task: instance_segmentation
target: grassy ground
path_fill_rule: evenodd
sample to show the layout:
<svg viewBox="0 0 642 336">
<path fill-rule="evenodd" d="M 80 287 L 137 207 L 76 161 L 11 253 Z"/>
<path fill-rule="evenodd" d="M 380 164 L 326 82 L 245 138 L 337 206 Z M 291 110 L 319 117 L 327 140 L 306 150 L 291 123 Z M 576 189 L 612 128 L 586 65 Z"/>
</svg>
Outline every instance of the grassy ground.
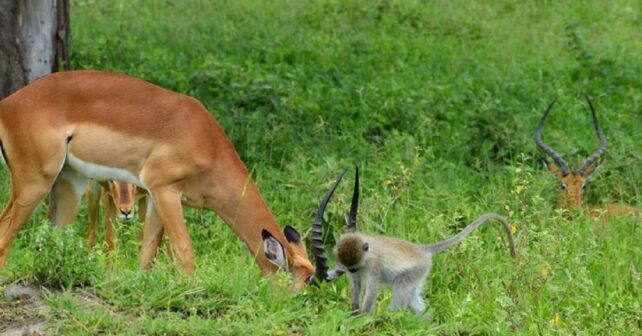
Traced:
<svg viewBox="0 0 642 336">
<path fill-rule="evenodd" d="M 46 315 L 50 334 L 203 334 L 294 335 L 373 334 L 410 335 L 583 334 L 627 335 L 641 333 L 642 236 L 639 220 L 622 217 L 606 223 L 577 214 L 571 221 L 551 209 L 558 185 L 537 161 L 541 156 L 532 139 L 533 128 L 546 105 L 556 96 L 559 100 L 543 135 L 575 168 L 597 145 L 584 95 L 592 95 L 610 146 L 595 177 L 587 184 L 587 203 L 619 202 L 641 207 L 642 126 L 642 4 L 628 1 L 290 1 L 72 1 L 73 67 L 124 72 L 199 98 L 222 124 L 253 175 L 279 223 L 307 231 L 320 198 L 339 171 L 358 164 L 363 171 L 360 230 L 388 234 L 419 242 L 431 242 L 451 236 L 483 212 L 502 212 L 515 226 L 519 258 L 511 261 L 499 225 L 487 225 L 457 247 L 438 255 L 424 293 L 435 319 L 431 324 L 406 312 L 387 312 L 391 292 L 383 291 L 374 316 L 349 317 L 349 288 L 345 279 L 294 295 L 289 292 L 287 275 L 280 276 L 275 283 L 265 280 L 240 242 L 218 217 L 208 211 L 185 211 L 197 256 L 197 275 L 185 278 L 163 254 L 150 273 L 136 270 L 138 226 L 119 226 L 119 248 L 109 269 L 99 248 L 88 252 L 82 243 L 87 217 L 83 208 L 76 224 L 63 232 L 47 226 L 44 203 L 17 238 L 7 266 L 0 270 L 0 294 L 16 281 L 45 287 Z M 349 181 L 340 188 L 327 213 L 329 245 L 341 233 L 351 193 Z M 0 318 L 9 320 L 22 313 L 17 298 L 4 295 Z M 10 193 L 10 180 L 3 168 L 0 197 L 3 204 Z"/>
</svg>

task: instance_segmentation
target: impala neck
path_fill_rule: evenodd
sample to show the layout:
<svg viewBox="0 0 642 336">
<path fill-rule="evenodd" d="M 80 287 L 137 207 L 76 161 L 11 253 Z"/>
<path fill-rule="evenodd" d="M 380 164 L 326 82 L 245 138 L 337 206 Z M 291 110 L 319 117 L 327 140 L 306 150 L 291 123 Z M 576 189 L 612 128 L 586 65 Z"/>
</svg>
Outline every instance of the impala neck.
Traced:
<svg viewBox="0 0 642 336">
<path fill-rule="evenodd" d="M 236 169 L 232 172 L 228 170 L 221 172 L 223 176 L 215 179 L 218 183 L 212 186 L 212 191 L 206 201 L 205 206 L 215 211 L 234 231 L 246 244 L 251 253 L 261 261 L 264 257 L 262 250 L 263 246 L 261 233 L 263 229 L 267 230 L 284 246 L 287 256 L 291 257 L 291 249 L 276 221 L 260 194 L 258 189 L 245 168 Z M 263 270 L 266 271 L 265 263 L 259 262 Z"/>
</svg>

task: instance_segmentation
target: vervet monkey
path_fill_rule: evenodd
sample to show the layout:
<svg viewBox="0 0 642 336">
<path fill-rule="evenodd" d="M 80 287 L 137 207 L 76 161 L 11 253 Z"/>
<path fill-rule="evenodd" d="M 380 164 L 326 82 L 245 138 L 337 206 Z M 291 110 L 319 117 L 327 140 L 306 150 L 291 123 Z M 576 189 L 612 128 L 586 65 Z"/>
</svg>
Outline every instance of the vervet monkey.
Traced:
<svg viewBox="0 0 642 336">
<path fill-rule="evenodd" d="M 371 313 L 379 291 L 379 287 L 382 282 L 392 284 L 393 296 L 391 309 L 409 308 L 413 313 L 419 314 L 425 310 L 425 304 L 421 295 L 424 284 L 430 272 L 433 254 L 437 252 L 448 248 L 460 242 L 481 224 L 489 220 L 496 220 L 502 223 L 507 233 L 511 255 L 515 257 L 515 250 L 510 226 L 503 216 L 492 213 L 484 214 L 466 227 L 458 234 L 449 239 L 432 244 L 425 245 L 412 243 L 401 239 L 379 235 L 369 235 L 356 232 L 356 210 L 358 203 L 358 169 L 355 180 L 355 189 L 349 222 L 348 232 L 342 235 L 334 250 L 335 256 L 338 264 L 336 269 L 328 273 L 326 265 L 325 274 L 316 274 L 321 279 L 332 280 L 345 272 L 349 274 L 352 297 L 352 309 L 364 313 Z M 363 309 L 360 310 L 360 298 L 362 289 L 365 290 Z M 337 183 L 343 177 L 343 173 L 328 193 L 330 197 Z M 329 197 L 321 205 L 325 207 Z M 315 247 L 314 234 L 313 228 L 313 247 Z M 315 257 L 319 258 L 315 248 Z"/>
<path fill-rule="evenodd" d="M 358 310 L 361 290 L 365 290 L 362 313 L 371 313 L 379 290 L 380 283 L 387 283 L 392 285 L 393 295 L 391 309 L 408 308 L 414 313 L 422 313 L 425 309 L 425 305 L 421 295 L 423 287 L 432 266 L 432 256 L 437 252 L 448 248 L 462 241 L 466 236 L 483 223 L 492 219 L 500 221 L 504 226 L 508 235 L 511 254 L 515 258 L 515 253 L 510 226 L 503 217 L 493 213 L 488 213 L 481 216 L 458 234 L 449 239 L 432 244 L 422 245 L 391 237 L 348 232 L 341 236 L 335 250 L 335 254 L 339 270 L 348 272 L 352 294 L 352 310 Z"/>
</svg>

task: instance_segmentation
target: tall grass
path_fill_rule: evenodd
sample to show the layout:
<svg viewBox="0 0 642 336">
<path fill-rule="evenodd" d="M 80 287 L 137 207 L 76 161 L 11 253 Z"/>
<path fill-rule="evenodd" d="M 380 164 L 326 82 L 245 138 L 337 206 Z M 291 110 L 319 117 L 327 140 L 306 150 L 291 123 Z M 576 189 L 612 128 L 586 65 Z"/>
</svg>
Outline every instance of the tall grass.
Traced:
<svg viewBox="0 0 642 336">
<path fill-rule="evenodd" d="M 127 73 L 200 99 L 220 122 L 253 175 L 278 221 L 307 231 L 318 202 L 334 176 L 342 169 L 358 164 L 363 170 L 360 230 L 388 234 L 419 242 L 431 242 L 451 236 L 481 213 L 492 211 L 507 214 L 517 229 L 518 260 L 510 260 L 499 226 L 488 225 L 448 252 L 438 255 L 424 293 L 435 321 L 431 324 L 406 312 L 389 313 L 390 291 L 382 293 L 374 316 L 350 317 L 347 281 L 342 280 L 295 295 L 289 293 L 285 274 L 274 284 L 263 278 L 241 242 L 212 212 L 185 211 L 197 256 L 197 274 L 185 278 L 163 254 L 150 273 L 136 270 L 138 227 L 120 226 L 118 247 L 111 270 L 87 271 L 79 289 L 50 292 L 53 333 L 174 334 L 442 334 L 636 334 L 642 327 L 640 311 L 642 261 L 640 223 L 631 218 L 615 218 L 606 224 L 580 215 L 569 221 L 551 208 L 558 185 L 538 161 L 542 156 L 532 140 L 533 128 L 547 104 L 557 96 L 558 102 L 547 123 L 544 136 L 575 167 L 598 146 L 583 95 L 592 95 L 610 146 L 594 179 L 588 183 L 587 203 L 618 202 L 641 206 L 642 147 L 642 42 L 638 37 L 642 24 L 642 5 L 627 1 L 312 1 L 79 1 L 72 1 L 73 65 L 75 69 L 100 69 Z M 1 282 L 39 279 L 31 269 L 35 257 L 73 270 L 76 258 L 61 260 L 56 250 L 38 252 L 35 234 L 53 234 L 39 231 L 44 219 L 44 204 L 19 236 L 6 267 L 0 270 Z M 350 193 L 345 182 L 328 209 L 329 245 L 342 231 Z M 1 199 L 7 199 L 11 185 L 4 169 Z M 58 274 L 59 286 L 70 289 L 70 275 Z M 86 225 L 84 208 L 75 228 L 80 236 Z M 71 255 L 87 254 L 81 249 Z"/>
</svg>

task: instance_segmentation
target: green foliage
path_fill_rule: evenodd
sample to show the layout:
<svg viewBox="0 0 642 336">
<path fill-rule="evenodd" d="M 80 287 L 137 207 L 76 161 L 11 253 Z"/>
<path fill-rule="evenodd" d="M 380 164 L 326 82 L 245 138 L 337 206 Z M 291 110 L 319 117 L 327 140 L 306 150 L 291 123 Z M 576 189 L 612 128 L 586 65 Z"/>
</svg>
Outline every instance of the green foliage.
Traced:
<svg viewBox="0 0 642 336">
<path fill-rule="evenodd" d="M 62 229 L 54 228 L 48 223 L 39 223 L 31 233 L 31 244 L 26 252 L 34 255 L 27 259 L 31 262 L 23 267 L 23 275 L 28 281 L 54 288 L 69 288 L 77 286 L 85 286 L 94 283 L 105 273 L 105 260 L 99 250 L 91 250 L 87 248 L 85 239 L 78 234 L 72 226 Z"/>
<path fill-rule="evenodd" d="M 452 250 L 438 255 L 424 293 L 436 321 L 429 323 L 406 312 L 389 312 L 390 291 L 382 291 L 374 316 L 350 317 L 348 282 L 344 279 L 294 295 L 288 292 L 288 275 L 280 274 L 274 284 L 263 278 L 241 241 L 211 211 L 184 211 L 197 256 L 197 275 L 185 278 L 163 251 L 150 273 L 137 271 L 139 226 L 117 226 L 118 248 L 107 271 L 99 253 L 81 246 L 86 215 L 83 208 L 74 230 L 56 231 L 43 224 L 44 209 L 39 209 L 16 240 L 7 266 L 0 270 L 0 284 L 27 279 L 51 287 L 83 287 L 48 294 L 51 334 L 181 334 L 354 335 L 639 334 L 642 260 L 640 223 L 632 218 L 614 218 L 606 224 L 579 214 L 570 220 L 552 208 L 558 185 L 538 161 L 543 155 L 533 142 L 533 129 L 546 106 L 555 96 L 559 99 L 542 136 L 575 168 L 598 146 L 584 97 L 590 94 L 610 144 L 595 175 L 587 184 L 585 203 L 621 203 L 642 206 L 642 134 L 638 130 L 642 116 L 642 5 L 628 1 L 452 1 L 338 0 L 210 1 L 76 0 L 72 2 L 73 68 L 120 71 L 198 98 L 219 121 L 243 158 L 280 224 L 291 224 L 307 234 L 318 202 L 340 170 L 357 164 L 363 170 L 359 229 L 392 235 L 419 242 L 431 242 L 451 236 L 483 212 L 504 213 L 515 227 L 518 260 L 510 260 L 500 225 L 489 223 Z M 329 246 L 343 230 L 351 192 L 351 180 L 341 185 L 327 211 L 326 237 Z M 9 175 L 3 169 L 0 198 L 5 203 L 10 191 Z"/>
</svg>

